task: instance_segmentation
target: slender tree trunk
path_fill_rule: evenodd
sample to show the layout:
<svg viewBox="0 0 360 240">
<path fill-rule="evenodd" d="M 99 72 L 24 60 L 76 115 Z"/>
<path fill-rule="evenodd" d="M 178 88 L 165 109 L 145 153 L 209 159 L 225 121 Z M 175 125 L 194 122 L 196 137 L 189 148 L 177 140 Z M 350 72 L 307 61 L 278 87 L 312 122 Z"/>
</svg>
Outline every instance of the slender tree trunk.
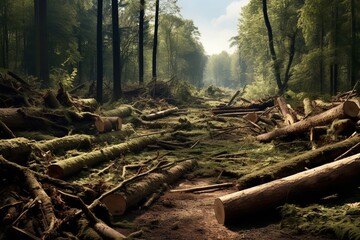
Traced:
<svg viewBox="0 0 360 240">
<path fill-rule="evenodd" d="M 79 60 L 78 64 L 77 68 L 78 66 L 77 77 L 77 81 L 79 84 L 83 82 L 83 58 L 84 60 L 83 55 L 84 55 L 82 47 L 82 38 L 79 34 L 78 39 L 78 49 L 80 56 L 82 56 L 83 57 Z"/>
<path fill-rule="evenodd" d="M 4 68 L 8 68 L 9 66 L 9 40 L 8 21 L 8 4 L 10 4 L 6 1 L 5 0 L 4 6 L 3 19 L 4 17 L 3 26 L 3 66 Z"/>
<path fill-rule="evenodd" d="M 42 87 L 45 88 L 49 86 L 49 76 L 48 53 L 48 48 L 47 25 L 47 0 L 34 0 L 35 14 L 36 38 L 36 74 L 38 78 L 42 81 Z"/>
<path fill-rule="evenodd" d="M 145 0 L 140 0 L 140 5 L 139 24 L 139 44 L 138 48 L 139 54 L 138 58 L 139 70 L 139 85 L 143 85 L 144 79 L 144 47 L 143 49 L 144 43 L 144 23 L 145 5 Z"/>
<path fill-rule="evenodd" d="M 297 28 L 291 37 L 290 40 L 289 58 L 288 63 L 286 69 L 283 86 L 284 89 L 288 88 L 287 87 L 288 82 L 290 78 L 290 71 L 294 56 L 295 56 L 295 48 L 296 38 L 298 31 L 298 29 Z"/>
<path fill-rule="evenodd" d="M 97 86 L 96 97 L 97 101 L 101 104 L 103 103 L 103 43 L 102 30 L 103 12 L 102 14 L 103 8 L 103 0 L 98 0 L 97 5 L 98 5 L 97 14 Z"/>
<path fill-rule="evenodd" d="M 268 16 L 267 9 L 267 1 L 265 0 L 262 1 L 263 5 L 263 11 L 264 19 L 268 32 L 269 43 L 269 47 L 271 55 L 271 57 L 273 61 L 274 72 L 276 79 L 277 85 L 279 89 L 279 94 L 281 95 L 284 91 L 285 90 L 284 87 L 285 87 L 282 83 L 280 73 L 280 67 L 277 58 L 274 46 L 272 29 L 271 26 Z"/>
<path fill-rule="evenodd" d="M 120 50 L 120 45 L 119 24 L 118 4 L 118 0 L 112 0 L 112 20 L 113 38 L 113 42 L 112 40 L 113 46 L 113 101 L 117 101 L 121 96 L 121 81 Z"/>
<path fill-rule="evenodd" d="M 154 37 L 153 50 L 152 67 L 152 77 L 154 81 L 156 81 L 157 75 L 157 70 L 156 72 L 157 64 L 157 54 L 158 36 L 159 12 L 159 0 L 156 0 L 156 5 L 155 20 Z"/>
<path fill-rule="evenodd" d="M 334 53 L 333 57 L 334 59 L 332 64 L 330 67 L 330 72 L 331 70 L 330 77 L 330 94 L 335 96 L 338 90 L 338 63 L 337 65 L 338 59 L 338 51 L 337 49 L 338 45 L 338 41 L 337 37 L 338 33 L 338 22 L 337 24 L 338 18 L 338 4 L 336 0 L 335 2 L 333 12 L 334 15 L 333 20 L 334 26 L 332 40 L 332 45 Z"/>
<path fill-rule="evenodd" d="M 356 32 L 356 11 L 355 0 L 351 0 L 351 42 L 352 40 L 351 49 L 351 80 L 351 85 L 352 87 L 355 86 L 357 80 L 356 63 L 356 53 L 357 49 Z"/>
<path fill-rule="evenodd" d="M 324 28 L 323 21 L 321 22 L 320 37 L 320 48 L 321 54 L 319 64 L 319 73 L 320 89 L 320 93 L 323 94 L 324 92 L 324 82 L 323 69 L 324 65 L 323 60 L 323 46 L 324 40 L 323 42 L 324 32 Z"/>
</svg>

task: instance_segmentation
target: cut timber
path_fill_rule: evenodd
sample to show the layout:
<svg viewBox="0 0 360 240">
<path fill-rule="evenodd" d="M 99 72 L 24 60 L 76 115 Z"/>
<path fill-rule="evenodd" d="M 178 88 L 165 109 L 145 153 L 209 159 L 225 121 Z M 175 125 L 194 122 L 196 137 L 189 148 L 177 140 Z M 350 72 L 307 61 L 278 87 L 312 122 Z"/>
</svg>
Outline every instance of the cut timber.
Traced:
<svg viewBox="0 0 360 240">
<path fill-rule="evenodd" d="M 188 171 L 192 169 L 196 164 L 196 160 L 188 160 L 181 162 L 176 165 L 165 171 L 155 172 L 150 173 L 143 178 L 139 181 L 128 185 L 125 187 L 102 198 L 101 202 L 106 205 L 109 211 L 113 215 L 122 215 L 128 209 L 135 206 L 143 200 L 148 196 L 157 191 L 164 183 L 171 184 L 173 183 Z"/>
<path fill-rule="evenodd" d="M 268 210 L 272 210 L 286 203 L 309 201 L 335 193 L 339 190 L 343 190 L 346 187 L 356 187 L 360 180 L 359 176 L 360 172 L 360 153 L 347 158 L 337 161 L 281 179 L 258 186 L 223 196 L 215 200 L 214 205 L 215 214 L 217 221 L 221 224 L 225 224 L 234 223 L 235 221 L 246 222 L 249 217 L 262 214 Z"/>
<path fill-rule="evenodd" d="M 144 120 L 154 120 L 162 118 L 170 115 L 177 112 L 179 108 L 175 107 L 173 108 L 172 108 L 161 111 L 146 115 L 143 115 L 141 118 Z"/>
<path fill-rule="evenodd" d="M 48 175 L 55 178 L 65 178 L 70 176 L 80 171 L 85 167 L 91 167 L 106 161 L 108 161 L 116 158 L 127 152 L 134 152 L 142 149 L 148 145 L 155 143 L 159 135 L 148 136 L 134 139 L 127 141 L 129 142 L 122 143 L 108 147 L 95 151 L 83 154 L 63 160 L 61 160 L 53 164 L 48 167 Z"/>
<path fill-rule="evenodd" d="M 107 117 L 120 117 L 122 118 L 130 116 L 132 113 L 132 107 L 127 105 L 123 105 L 114 109 L 102 112 L 102 114 L 100 115 Z"/>
<path fill-rule="evenodd" d="M 311 101 L 309 98 L 305 98 L 303 99 L 304 111 L 305 117 L 310 116 L 314 109 Z"/>
<path fill-rule="evenodd" d="M 270 141 L 275 138 L 309 131 L 313 127 L 327 124 L 331 122 L 336 118 L 355 117 L 359 114 L 359 108 L 356 103 L 351 101 L 347 101 L 338 106 L 331 109 L 315 116 L 309 117 L 301 121 L 295 123 L 291 125 L 276 129 L 270 132 L 262 134 L 257 136 L 257 140 L 264 142 Z"/>
<path fill-rule="evenodd" d="M 257 113 L 256 112 L 252 112 L 247 114 L 243 117 L 243 118 L 254 123 L 257 123 L 259 121 L 259 117 Z"/>
<path fill-rule="evenodd" d="M 240 90 L 237 90 L 236 93 L 235 93 L 227 104 L 226 106 L 231 106 L 234 101 L 239 94 L 240 94 Z"/>
<path fill-rule="evenodd" d="M 73 100 L 76 104 L 80 105 L 80 108 L 84 111 L 88 111 L 93 112 L 97 109 L 98 105 L 98 102 L 93 98 L 80 98 L 78 99 L 73 99 Z"/>
<path fill-rule="evenodd" d="M 237 183 L 238 189 L 243 189 L 255 186 L 294 174 L 303 171 L 307 169 L 312 168 L 331 162 L 346 151 L 355 145 L 360 141 L 360 134 L 344 141 L 329 145 L 327 145 L 317 149 L 309 151 L 287 160 L 281 161 L 277 163 L 252 172 L 240 178 Z M 358 153 L 357 151 L 353 151 L 352 154 Z"/>
<path fill-rule="evenodd" d="M 287 105 L 287 104 L 284 98 L 282 97 L 277 97 L 277 99 L 276 100 L 279 107 L 284 118 L 284 121 L 286 125 L 291 125 L 298 121 L 295 114 L 293 114 Z"/>
<path fill-rule="evenodd" d="M 117 131 L 122 129 L 122 121 L 120 117 L 97 117 L 95 123 L 96 129 L 101 133 L 107 132 L 111 132 L 113 130 Z"/>
<path fill-rule="evenodd" d="M 29 140 L 25 138 L 14 138 L 12 139 L 4 140 L 0 140 L 0 155 L 1 155 L 11 161 L 12 161 L 23 164 L 26 163 L 30 156 L 32 149 L 30 144 L 30 140 Z"/>
</svg>

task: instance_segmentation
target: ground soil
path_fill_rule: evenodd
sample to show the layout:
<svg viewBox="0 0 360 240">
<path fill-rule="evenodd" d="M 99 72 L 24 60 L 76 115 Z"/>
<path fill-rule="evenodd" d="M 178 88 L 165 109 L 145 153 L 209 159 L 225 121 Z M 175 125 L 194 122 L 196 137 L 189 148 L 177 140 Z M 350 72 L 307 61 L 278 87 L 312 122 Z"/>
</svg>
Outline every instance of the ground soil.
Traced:
<svg viewBox="0 0 360 240">
<path fill-rule="evenodd" d="M 235 189 L 223 189 L 193 193 L 172 193 L 168 191 L 162 196 L 148 209 L 142 209 L 134 210 L 125 216 L 125 219 L 141 227 L 144 231 L 140 239 L 155 240 L 166 239 L 179 240 L 192 239 L 196 240 L 209 239 L 213 239 L 276 240 L 286 239 L 303 240 L 320 240 L 333 239 L 335 238 L 324 236 L 316 236 L 308 234 L 301 234 L 290 229 L 280 227 L 278 220 L 268 221 L 261 226 L 253 226 L 247 227 L 240 224 L 233 227 L 228 227 L 217 223 L 213 209 L 213 203 L 214 199 L 221 196 L 235 191 Z M 184 188 L 207 185 L 213 182 L 214 179 L 208 178 L 200 178 L 189 180 L 184 180 L 174 188 Z M 124 229 L 118 229 L 123 233 L 130 234 L 132 230 Z"/>
</svg>

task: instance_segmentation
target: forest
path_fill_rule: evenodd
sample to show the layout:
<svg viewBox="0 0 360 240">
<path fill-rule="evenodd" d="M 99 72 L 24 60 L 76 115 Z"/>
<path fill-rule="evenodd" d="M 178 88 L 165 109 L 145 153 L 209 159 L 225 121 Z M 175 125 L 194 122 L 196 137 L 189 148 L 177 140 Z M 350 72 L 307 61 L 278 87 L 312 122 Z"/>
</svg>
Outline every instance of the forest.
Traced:
<svg viewBox="0 0 360 240">
<path fill-rule="evenodd" d="M 0 239 L 257 239 L 308 239 L 314 240 L 337 239 L 360 240 L 360 98 L 357 94 L 360 90 L 360 4 L 354 0 L 251 0 L 238 11 L 236 35 L 227 40 L 234 51 L 208 54 L 203 44 L 202 33 L 193 19 L 184 18 L 178 0 L 0 0 L 0 220 Z M 210 5 L 196 11 L 206 12 Z"/>
</svg>

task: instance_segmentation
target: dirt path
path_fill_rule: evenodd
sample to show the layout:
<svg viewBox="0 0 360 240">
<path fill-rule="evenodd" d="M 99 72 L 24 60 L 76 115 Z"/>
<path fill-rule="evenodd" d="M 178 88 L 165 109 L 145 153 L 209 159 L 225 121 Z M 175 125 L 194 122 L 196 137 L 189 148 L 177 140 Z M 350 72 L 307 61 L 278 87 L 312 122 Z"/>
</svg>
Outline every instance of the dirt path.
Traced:
<svg viewBox="0 0 360 240">
<path fill-rule="evenodd" d="M 172 193 L 168 192 L 159 198 L 157 202 L 147 210 L 135 210 L 125 216 L 126 220 L 143 227 L 144 231 L 140 239 L 155 240 L 165 239 L 178 240 L 188 240 L 218 239 L 277 240 L 281 239 L 310 240 L 321 240 L 332 239 L 327 237 L 308 235 L 301 235 L 295 234 L 288 229 L 281 229 L 279 225 L 275 223 L 262 227 L 258 227 L 249 229 L 244 228 L 230 229 L 217 223 L 212 206 L 215 198 L 235 191 L 232 189 L 222 189 L 222 190 L 202 192 L 203 193 Z M 206 178 L 201 179 L 184 180 L 175 188 L 183 188 L 199 186 L 210 184 L 212 179 Z M 130 230 L 121 229 L 122 233 L 129 234 Z"/>
</svg>

